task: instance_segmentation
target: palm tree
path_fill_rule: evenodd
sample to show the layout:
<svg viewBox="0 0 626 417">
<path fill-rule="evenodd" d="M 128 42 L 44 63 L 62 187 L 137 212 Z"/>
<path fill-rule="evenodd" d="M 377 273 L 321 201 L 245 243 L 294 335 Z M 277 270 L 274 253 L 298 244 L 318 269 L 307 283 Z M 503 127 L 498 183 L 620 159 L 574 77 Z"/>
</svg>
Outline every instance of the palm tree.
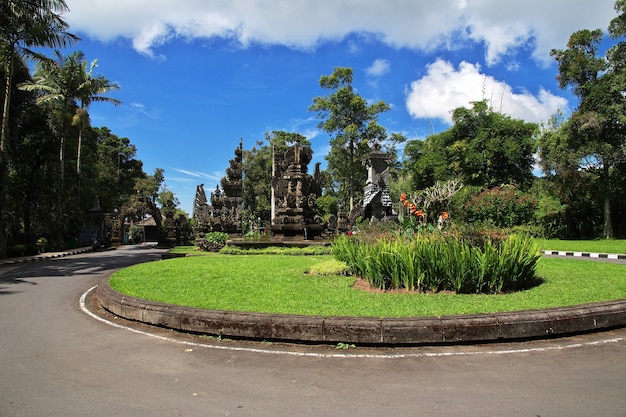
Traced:
<svg viewBox="0 0 626 417">
<path fill-rule="evenodd" d="M 7 147 L 9 132 L 9 120 L 14 68 L 16 61 L 24 58 L 32 58 L 36 60 L 44 60 L 44 56 L 31 50 L 32 47 L 51 47 L 55 48 L 64 47 L 79 38 L 67 32 L 69 26 L 61 17 L 62 13 L 68 11 L 67 3 L 63 0 L 1 0 L 0 5 L 0 58 L 4 71 L 4 97 L 1 123 L 0 128 L 0 258 L 6 256 L 6 217 L 7 161 Z"/>
<path fill-rule="evenodd" d="M 65 157 L 65 142 L 68 125 L 69 109 L 76 106 L 76 99 L 78 98 L 83 76 L 82 72 L 82 53 L 75 53 L 65 57 L 60 51 L 55 51 L 57 59 L 53 60 L 40 61 L 37 65 L 31 81 L 21 84 L 19 88 L 26 91 L 32 91 L 40 93 L 35 102 L 40 105 L 48 104 L 55 105 L 60 105 L 60 138 L 59 153 L 60 175 L 60 190 L 59 197 L 62 198 L 64 189 Z"/>
<path fill-rule="evenodd" d="M 94 76 L 93 72 L 97 65 L 97 59 L 92 61 L 88 68 L 87 64 L 81 51 L 76 53 L 81 59 L 81 71 L 80 75 L 84 78 L 78 88 L 78 99 L 80 102 L 80 107 L 74 116 L 73 123 L 79 125 L 79 129 L 76 172 L 80 176 L 82 138 L 82 134 L 85 121 L 89 121 L 88 108 L 94 102 L 108 102 L 116 105 L 120 105 L 122 101 L 103 95 L 110 91 L 119 90 L 120 86 L 117 82 L 111 82 L 102 75 Z"/>
</svg>

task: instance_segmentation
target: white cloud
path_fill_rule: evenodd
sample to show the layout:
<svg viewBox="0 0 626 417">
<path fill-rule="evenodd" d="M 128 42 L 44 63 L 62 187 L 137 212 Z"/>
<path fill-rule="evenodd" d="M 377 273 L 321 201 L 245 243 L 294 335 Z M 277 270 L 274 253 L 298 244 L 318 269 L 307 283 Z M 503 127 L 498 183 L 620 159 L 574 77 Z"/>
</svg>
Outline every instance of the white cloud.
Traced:
<svg viewBox="0 0 626 417">
<path fill-rule="evenodd" d="M 66 17 L 73 30 L 101 40 L 110 40 L 120 37 L 131 39 L 135 49 L 154 57 L 154 49 L 174 37 L 193 38 L 225 37 L 235 40 L 244 46 L 254 42 L 266 44 L 279 44 L 294 48 L 311 49 L 323 41 L 341 39 L 351 33 L 373 34 L 390 46 L 432 51 L 441 48 L 456 48 L 468 41 L 484 43 L 487 63 L 492 64 L 519 47 L 531 47 L 537 60 L 548 60 L 549 49 L 556 47 L 564 47 L 570 34 L 579 29 L 605 28 L 614 14 L 612 1 L 601 1 L 590 4 L 588 0 L 529 0 L 513 2 L 490 0 L 471 2 L 464 0 L 444 0 L 434 3 L 428 0 L 349 0 L 320 2 L 316 0 L 270 0 L 251 2 L 247 0 L 131 0 L 66 0 L 70 10 Z"/>
<path fill-rule="evenodd" d="M 385 59 L 376 59 L 369 67 L 365 69 L 366 74 L 371 77 L 380 77 L 384 75 L 389 72 L 391 67 L 389 61 Z"/>
<path fill-rule="evenodd" d="M 223 175 L 222 173 L 216 172 L 212 174 L 198 171 L 193 171 L 182 169 L 177 168 L 173 168 L 173 170 L 181 174 L 197 179 L 206 179 L 212 181 L 219 181 Z M 187 182 L 191 180 L 190 178 L 176 177 L 178 178 L 169 178 L 173 180 Z"/>
<path fill-rule="evenodd" d="M 407 93 L 406 106 L 409 113 L 413 118 L 439 119 L 447 123 L 451 123 L 451 112 L 458 107 L 471 107 L 471 102 L 486 100 L 495 110 L 529 122 L 538 122 L 546 121 L 557 109 L 567 110 L 567 102 L 565 98 L 557 96 L 543 89 L 535 96 L 529 93 L 514 93 L 510 85 L 482 73 L 480 67 L 463 61 L 456 70 L 449 62 L 440 59 L 427 66 L 427 73 L 422 78 L 411 83 Z"/>
</svg>

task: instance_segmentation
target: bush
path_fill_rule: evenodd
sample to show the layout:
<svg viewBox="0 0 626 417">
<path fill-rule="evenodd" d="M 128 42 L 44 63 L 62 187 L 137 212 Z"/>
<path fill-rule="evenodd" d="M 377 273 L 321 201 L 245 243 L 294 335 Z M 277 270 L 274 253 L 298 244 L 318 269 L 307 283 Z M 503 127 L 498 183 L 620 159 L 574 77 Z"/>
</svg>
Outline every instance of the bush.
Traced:
<svg viewBox="0 0 626 417">
<path fill-rule="evenodd" d="M 211 243 L 225 245 L 230 236 L 227 233 L 223 232 L 210 232 L 205 235 L 205 237 L 209 243 Z"/>
<path fill-rule="evenodd" d="M 458 293 L 495 293 L 503 291 L 515 291 L 528 288 L 535 284 L 535 271 L 540 252 L 529 237 L 511 236 L 504 239 L 488 239 L 478 246 L 458 238 L 436 234 L 425 234 L 410 240 L 399 238 L 394 241 L 380 241 L 376 243 L 363 242 L 351 237 L 341 236 L 335 239 L 333 246 L 333 252 L 337 260 L 345 262 L 353 273 L 364 278 L 374 287 L 385 289 L 402 289 L 438 292 L 444 290 L 454 291 Z"/>
<path fill-rule="evenodd" d="M 565 222 L 565 215 L 567 206 L 561 203 L 556 197 L 548 195 L 541 195 L 538 200 L 537 208 L 534 215 L 536 224 L 541 228 L 542 234 L 537 237 L 554 238 L 562 237 L 565 233 L 567 226 Z"/>
<path fill-rule="evenodd" d="M 199 250 L 205 252 L 219 252 L 225 245 L 230 236 L 226 233 L 222 232 L 208 232 L 204 238 L 197 238 L 195 243 Z"/>
<path fill-rule="evenodd" d="M 465 205 L 465 220 L 469 222 L 488 223 L 498 227 L 504 227 L 509 228 L 527 223 L 533 219 L 537 203 L 536 199 L 528 193 L 524 193 L 512 185 L 504 185 L 499 187 L 495 187 L 484 191 L 470 199 Z"/>
<path fill-rule="evenodd" d="M 134 243 L 139 243 L 143 241 L 144 237 L 144 227 L 139 225 L 132 225 L 130 228 L 129 232 L 130 236 L 130 240 Z"/>
<path fill-rule="evenodd" d="M 199 250 L 205 252 L 219 252 L 224 246 L 225 245 L 213 242 L 211 242 L 205 238 L 198 238 L 195 243 L 198 249 Z"/>
</svg>

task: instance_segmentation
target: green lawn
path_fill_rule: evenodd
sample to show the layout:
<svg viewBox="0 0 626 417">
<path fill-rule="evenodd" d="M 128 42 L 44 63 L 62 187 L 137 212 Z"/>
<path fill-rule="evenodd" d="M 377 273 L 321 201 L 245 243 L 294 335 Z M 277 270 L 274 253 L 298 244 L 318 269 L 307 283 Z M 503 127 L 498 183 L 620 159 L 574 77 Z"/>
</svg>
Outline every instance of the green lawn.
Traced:
<svg viewBox="0 0 626 417">
<path fill-rule="evenodd" d="M 554 250 L 578 252 L 611 253 L 609 254 L 626 254 L 626 240 L 609 239 L 587 240 L 562 240 L 540 239 L 535 240 L 542 250 Z"/>
<path fill-rule="evenodd" d="M 626 269 L 624 265 L 569 259 L 543 258 L 539 261 L 538 274 L 545 283 L 527 291 L 500 295 L 415 294 L 397 293 L 369 293 L 352 288 L 355 278 L 342 276 L 314 276 L 304 273 L 315 266 L 334 258 L 330 256 L 234 255 L 211 254 L 203 257 L 179 258 L 138 265 L 116 272 L 111 279 L 111 286 L 118 291 L 143 299 L 208 309 L 329 316 L 365 316 L 388 317 L 423 316 L 482 313 L 555 307 L 626 298 Z"/>
</svg>

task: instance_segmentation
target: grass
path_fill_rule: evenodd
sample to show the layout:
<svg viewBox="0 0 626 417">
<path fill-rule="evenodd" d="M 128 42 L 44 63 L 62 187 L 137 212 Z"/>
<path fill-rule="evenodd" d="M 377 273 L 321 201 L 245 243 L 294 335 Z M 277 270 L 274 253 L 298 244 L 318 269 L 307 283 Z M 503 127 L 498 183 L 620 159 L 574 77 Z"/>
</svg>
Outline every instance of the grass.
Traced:
<svg viewBox="0 0 626 417">
<path fill-rule="evenodd" d="M 204 252 L 199 251 L 197 247 L 194 245 L 186 245 L 182 246 L 177 246 L 171 249 L 170 250 L 171 253 L 175 253 L 194 254 L 203 254 Z"/>
<path fill-rule="evenodd" d="M 544 250 L 554 250 L 578 252 L 610 253 L 613 254 L 626 254 L 626 240 L 612 239 L 582 240 L 563 240 L 541 239 L 536 239 L 536 243 Z"/>
<path fill-rule="evenodd" d="M 626 298 L 626 271 L 624 265 L 571 259 L 543 258 L 539 261 L 538 273 L 545 283 L 527 291 L 497 295 L 477 295 L 394 293 L 371 293 L 351 288 L 356 278 L 343 276 L 319 276 L 304 273 L 332 260 L 332 256 L 238 255 L 211 254 L 206 256 L 173 259 L 138 265 L 116 272 L 111 279 L 111 286 L 118 291 L 140 298 L 173 304 L 209 309 L 288 314 L 331 316 L 364 316 L 387 317 L 436 316 L 547 308 Z"/>
</svg>

